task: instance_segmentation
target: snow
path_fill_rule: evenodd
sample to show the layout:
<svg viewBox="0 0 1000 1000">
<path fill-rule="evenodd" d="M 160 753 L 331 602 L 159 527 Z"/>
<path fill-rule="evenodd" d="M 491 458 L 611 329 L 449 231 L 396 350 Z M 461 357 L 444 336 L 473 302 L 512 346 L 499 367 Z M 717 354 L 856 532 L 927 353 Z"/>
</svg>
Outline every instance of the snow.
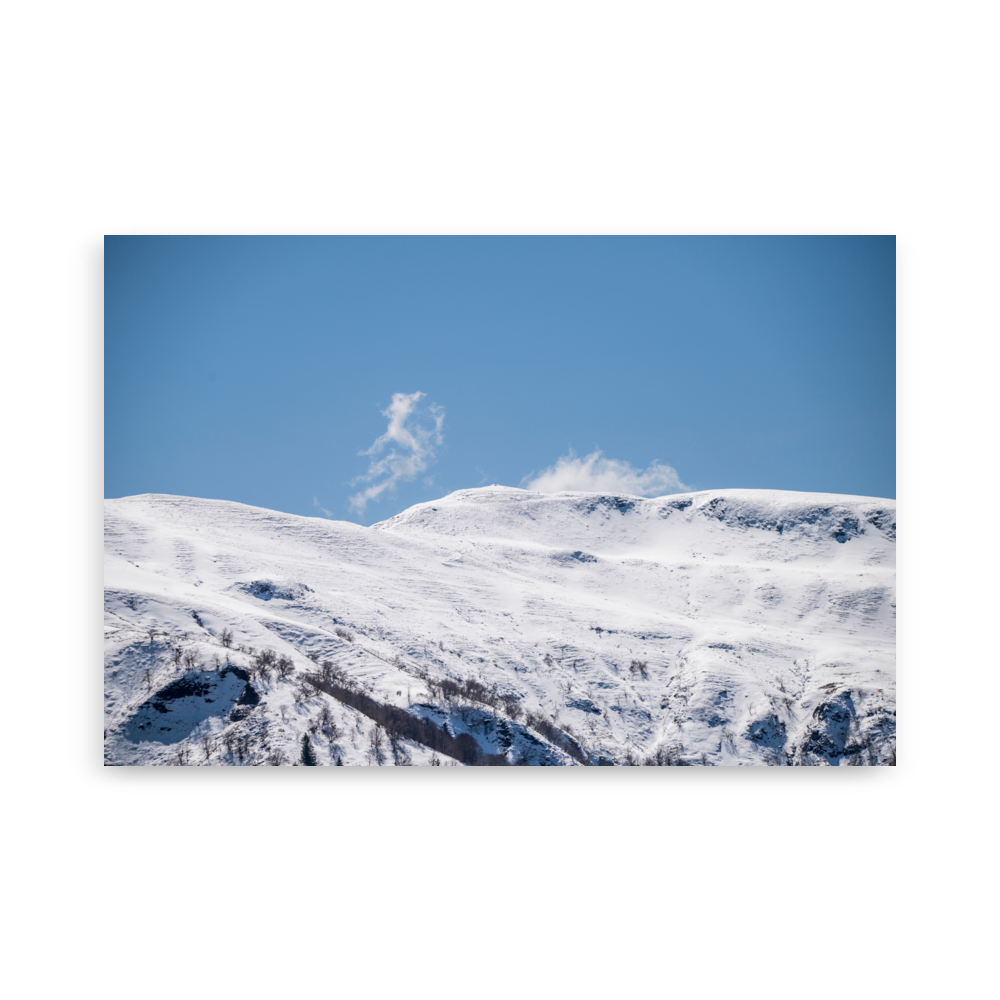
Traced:
<svg viewBox="0 0 1000 1000">
<path fill-rule="evenodd" d="M 706 491 L 653 499 L 598 493 L 546 494 L 504 487 L 462 490 L 369 527 L 277 512 L 231 502 L 150 494 L 106 501 L 106 761 L 111 764 L 296 763 L 307 732 L 321 764 L 379 764 L 370 747 L 371 718 L 306 681 L 327 660 L 345 683 L 366 697 L 473 738 L 481 751 L 523 764 L 868 765 L 895 760 L 894 611 L 895 502 L 878 498 L 756 490 Z M 286 679 L 254 673 L 253 653 L 266 649 L 292 660 Z M 456 762 L 411 740 L 398 745 L 400 763 Z M 212 690 L 169 698 L 181 677 Z M 260 701 L 233 713 L 248 685 Z M 325 705 L 334 727 L 327 736 L 317 721 Z M 386 748 L 380 762 L 392 767 L 395 757 Z"/>
</svg>

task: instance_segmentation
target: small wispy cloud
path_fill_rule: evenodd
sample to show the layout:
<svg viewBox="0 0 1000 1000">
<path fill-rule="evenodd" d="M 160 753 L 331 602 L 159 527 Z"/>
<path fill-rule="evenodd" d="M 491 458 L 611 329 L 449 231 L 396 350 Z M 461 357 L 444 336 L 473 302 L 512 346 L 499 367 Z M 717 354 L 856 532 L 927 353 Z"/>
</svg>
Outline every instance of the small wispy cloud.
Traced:
<svg viewBox="0 0 1000 1000">
<path fill-rule="evenodd" d="M 628 462 L 606 458 L 599 449 L 580 459 L 571 448 L 568 455 L 560 457 L 554 465 L 531 477 L 526 477 L 525 488 L 546 493 L 569 491 L 615 493 L 651 497 L 690 491 L 690 487 L 681 482 L 675 469 L 656 461 L 644 469 L 637 469 Z"/>
<path fill-rule="evenodd" d="M 395 393 L 389 406 L 383 413 L 389 420 L 387 430 L 367 449 L 358 454 L 372 458 L 367 472 L 351 481 L 352 486 L 365 482 L 373 484 L 349 497 L 348 504 L 357 513 L 362 513 L 368 502 L 378 499 L 383 493 L 393 491 L 399 483 L 410 481 L 425 471 L 436 458 L 436 448 L 443 443 L 442 427 L 445 416 L 443 408 L 434 404 L 419 406 L 426 393 L 416 392 L 411 394 Z"/>
<path fill-rule="evenodd" d="M 313 505 L 320 513 L 324 517 L 329 518 L 333 518 L 334 516 L 333 512 L 326 509 L 321 505 L 317 497 L 314 496 Z"/>
</svg>

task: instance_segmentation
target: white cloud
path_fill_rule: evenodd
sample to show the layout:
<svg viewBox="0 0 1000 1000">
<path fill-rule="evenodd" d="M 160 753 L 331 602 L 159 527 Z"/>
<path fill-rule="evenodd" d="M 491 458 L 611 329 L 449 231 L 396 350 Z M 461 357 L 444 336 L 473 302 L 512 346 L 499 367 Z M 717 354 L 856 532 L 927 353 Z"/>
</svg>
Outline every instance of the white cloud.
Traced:
<svg viewBox="0 0 1000 1000">
<path fill-rule="evenodd" d="M 369 501 L 377 499 L 382 493 L 394 490 L 398 483 L 409 481 L 426 470 L 436 457 L 436 447 L 443 443 L 442 428 L 445 415 L 443 408 L 430 403 L 424 411 L 418 404 L 426 393 L 416 392 L 411 394 L 395 393 L 389 406 L 382 414 L 390 419 L 386 431 L 366 450 L 358 453 L 372 458 L 367 472 L 351 481 L 352 486 L 362 482 L 371 482 L 370 486 L 349 498 L 348 503 L 358 513 L 362 512 Z M 387 454 L 381 455 L 386 448 L 390 449 Z"/>
<path fill-rule="evenodd" d="M 527 489 L 550 493 L 566 491 L 616 493 L 650 497 L 682 492 L 688 492 L 692 489 L 681 482 L 675 469 L 655 461 L 647 469 L 637 469 L 627 462 L 606 458 L 599 449 L 581 459 L 571 449 L 568 455 L 560 457 L 556 464 L 535 475 L 525 484 Z"/>
<path fill-rule="evenodd" d="M 320 503 L 317 497 L 314 496 L 313 506 L 318 510 L 319 510 L 321 515 L 331 520 L 334 516 L 333 512 L 324 508 Z"/>
</svg>

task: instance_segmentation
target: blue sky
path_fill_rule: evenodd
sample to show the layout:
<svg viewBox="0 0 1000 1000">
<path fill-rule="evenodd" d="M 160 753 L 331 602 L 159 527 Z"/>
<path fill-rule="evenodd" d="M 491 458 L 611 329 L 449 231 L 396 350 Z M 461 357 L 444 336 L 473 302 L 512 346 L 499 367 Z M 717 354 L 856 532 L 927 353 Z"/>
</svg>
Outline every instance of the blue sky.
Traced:
<svg viewBox="0 0 1000 1000">
<path fill-rule="evenodd" d="M 108 497 L 154 492 L 228 499 L 289 512 L 373 523 L 417 502 L 476 485 L 619 488 L 648 495 L 682 489 L 745 487 L 895 496 L 895 240 L 891 237 L 108 237 L 105 242 L 105 492 Z"/>
</svg>

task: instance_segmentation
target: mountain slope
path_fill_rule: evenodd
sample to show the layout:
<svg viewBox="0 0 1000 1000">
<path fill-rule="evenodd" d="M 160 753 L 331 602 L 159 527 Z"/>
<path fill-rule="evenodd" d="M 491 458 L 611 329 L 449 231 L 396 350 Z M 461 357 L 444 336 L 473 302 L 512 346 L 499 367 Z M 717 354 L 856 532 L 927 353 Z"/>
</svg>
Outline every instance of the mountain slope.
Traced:
<svg viewBox="0 0 1000 1000">
<path fill-rule="evenodd" d="M 153 495 L 106 501 L 106 761 L 113 764 L 297 762 L 307 735 L 320 763 L 615 764 L 883 764 L 895 762 L 894 621 L 895 503 L 854 496 L 739 490 L 711 491 L 654 499 L 586 493 L 543 494 L 491 486 L 421 504 L 371 528 L 211 500 Z"/>
</svg>

